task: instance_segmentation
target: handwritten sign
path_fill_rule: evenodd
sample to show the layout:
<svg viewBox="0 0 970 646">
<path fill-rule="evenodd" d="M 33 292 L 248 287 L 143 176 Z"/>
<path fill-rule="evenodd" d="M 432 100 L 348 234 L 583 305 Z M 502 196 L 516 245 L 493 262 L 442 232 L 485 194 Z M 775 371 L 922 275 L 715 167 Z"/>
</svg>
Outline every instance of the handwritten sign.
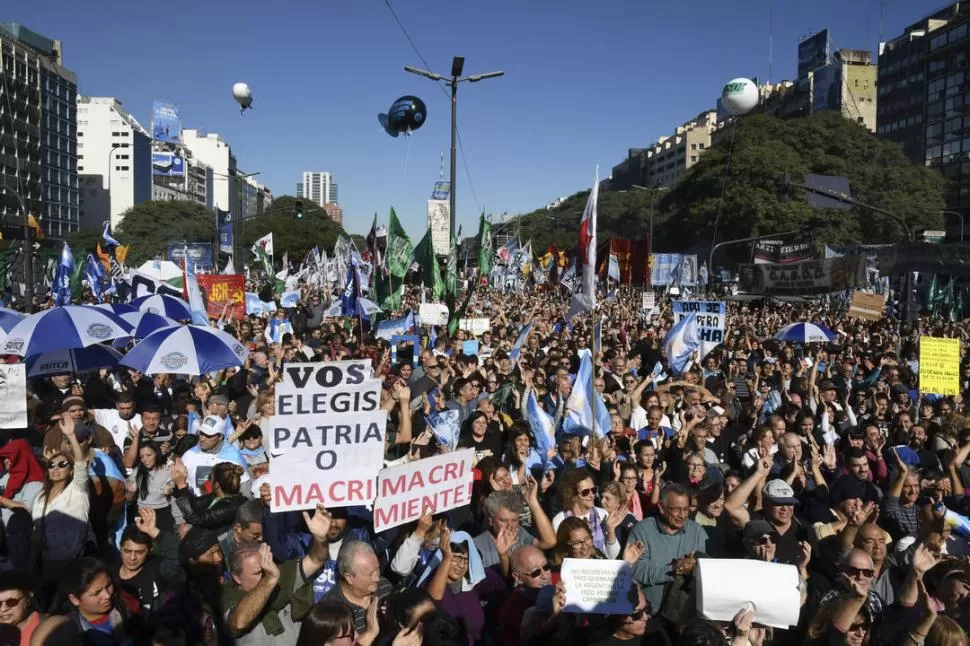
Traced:
<svg viewBox="0 0 970 646">
<path fill-rule="evenodd" d="M 370 504 L 375 497 L 377 476 L 383 464 L 384 439 L 387 416 L 380 408 L 381 381 L 374 378 L 370 361 L 351 360 L 325 363 L 296 363 L 285 366 L 282 382 L 276 386 L 276 413 L 270 420 L 266 431 L 273 460 L 270 473 L 272 512 L 313 508 L 320 503 L 328 508 Z"/>
<path fill-rule="evenodd" d="M 631 590 L 632 568 L 623 560 L 602 560 L 565 558 L 563 562 L 561 572 L 561 578 L 566 588 L 566 602 L 562 612 L 626 615 L 633 611 L 634 605 Z"/>
<path fill-rule="evenodd" d="M 378 532 L 417 520 L 426 513 L 440 513 L 469 504 L 472 495 L 474 449 L 467 449 L 452 453 L 447 453 L 382 470 L 378 477 L 377 498 L 374 508 L 374 529 Z"/>
<path fill-rule="evenodd" d="M 0 429 L 13 429 L 26 428 L 28 424 L 26 385 L 26 364 L 11 364 L 7 365 L 0 365 Z"/>
<path fill-rule="evenodd" d="M 228 305 L 227 315 L 231 315 L 235 319 L 241 319 L 246 317 L 246 306 L 245 277 L 240 274 L 219 275 L 215 274 L 198 274 L 197 279 L 200 287 L 205 291 L 207 299 L 207 313 L 209 317 L 218 317 L 222 315 L 224 309 Z"/>
<path fill-rule="evenodd" d="M 849 318 L 856 318 L 873 321 L 877 321 L 882 319 L 885 308 L 886 295 L 882 294 L 873 294 L 865 292 L 856 292 L 853 296 L 848 312 Z"/>
<path fill-rule="evenodd" d="M 960 339 L 938 338 L 924 336 L 920 338 L 919 388 L 922 393 L 952 396 L 960 395 Z"/>
<path fill-rule="evenodd" d="M 672 305 L 675 324 L 693 312 L 697 312 L 696 317 L 698 338 L 701 342 L 701 358 L 705 357 L 719 345 L 724 342 L 724 336 L 726 321 L 726 304 L 722 301 L 673 301 Z"/>
<path fill-rule="evenodd" d="M 486 318 L 467 318 L 459 320 L 459 329 L 461 329 L 472 333 L 473 335 L 477 336 L 491 329 L 490 323 L 490 319 Z"/>
<path fill-rule="evenodd" d="M 449 316 L 449 310 L 446 305 L 438 303 L 422 303 L 419 307 L 419 317 L 422 325 L 447 325 Z"/>
</svg>

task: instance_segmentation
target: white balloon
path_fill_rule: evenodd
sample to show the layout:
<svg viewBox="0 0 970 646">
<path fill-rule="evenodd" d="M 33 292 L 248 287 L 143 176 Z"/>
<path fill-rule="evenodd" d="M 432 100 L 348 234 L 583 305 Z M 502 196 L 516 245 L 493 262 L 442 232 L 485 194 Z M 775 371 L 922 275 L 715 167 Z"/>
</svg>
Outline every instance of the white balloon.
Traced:
<svg viewBox="0 0 970 646">
<path fill-rule="evenodd" d="M 759 92 L 757 87 L 751 79 L 743 78 L 737 78 L 730 81 L 724 86 L 721 97 L 724 108 L 733 116 L 738 116 L 743 115 L 749 112 L 757 106 L 759 99 Z"/>
<path fill-rule="evenodd" d="M 252 94 L 248 84 L 242 82 L 238 82 L 233 85 L 232 90 L 233 97 L 240 105 L 243 110 L 251 106 L 252 100 Z"/>
</svg>

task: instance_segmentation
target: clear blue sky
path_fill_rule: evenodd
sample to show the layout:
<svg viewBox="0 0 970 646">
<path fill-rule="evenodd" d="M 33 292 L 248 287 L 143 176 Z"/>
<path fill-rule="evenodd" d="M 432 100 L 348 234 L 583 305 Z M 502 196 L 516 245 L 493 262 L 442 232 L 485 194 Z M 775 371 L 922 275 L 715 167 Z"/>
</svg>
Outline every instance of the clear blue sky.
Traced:
<svg viewBox="0 0 970 646">
<path fill-rule="evenodd" d="M 230 142 L 242 170 L 262 172 L 261 179 L 277 194 L 293 194 L 302 170 L 329 170 L 335 175 L 348 231 L 365 233 L 376 210 L 384 222 L 392 204 L 413 237 L 423 234 L 427 200 L 438 176 L 439 153 L 449 149 L 449 101 L 433 82 L 404 72 L 402 65 L 422 66 L 382 0 L 235 0 L 145 2 L 126 0 L 7 2 L 0 20 L 14 20 L 64 44 L 65 64 L 78 74 L 82 94 L 117 97 L 148 128 L 153 98 L 180 103 L 183 127 L 219 132 Z M 595 164 L 605 178 L 631 147 L 644 146 L 714 104 L 724 82 L 738 76 L 768 77 L 769 8 L 775 6 L 773 82 L 795 76 L 797 41 L 825 27 L 832 31 L 833 47 L 876 50 L 880 31 L 880 0 L 695 0 L 390 0 L 419 49 L 435 71 L 449 72 L 452 55 L 466 56 L 465 74 L 504 69 L 506 77 L 460 87 L 459 124 L 476 202 L 459 156 L 457 221 L 472 231 L 480 211 L 522 213 L 591 185 Z M 417 94 L 429 108 L 428 122 L 408 140 L 390 138 L 380 129 L 376 116 L 402 94 Z M 883 31 L 887 39 L 943 4 L 938 0 L 885 0 Z M 241 117 L 230 95 L 233 81 L 247 81 L 254 92 L 254 110 Z"/>
</svg>

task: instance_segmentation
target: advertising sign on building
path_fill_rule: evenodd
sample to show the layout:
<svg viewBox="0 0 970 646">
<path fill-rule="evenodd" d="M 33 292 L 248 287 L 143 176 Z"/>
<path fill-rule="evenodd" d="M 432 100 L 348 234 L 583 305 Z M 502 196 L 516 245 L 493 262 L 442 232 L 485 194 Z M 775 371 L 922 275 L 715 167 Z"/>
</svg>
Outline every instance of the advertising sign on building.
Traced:
<svg viewBox="0 0 970 646">
<path fill-rule="evenodd" d="M 319 504 L 329 508 L 371 504 L 376 495 L 378 475 L 383 465 L 384 441 L 387 413 L 380 408 L 381 381 L 374 378 L 370 361 L 351 360 L 334 362 L 287 364 L 283 372 L 283 380 L 276 388 L 276 413 L 264 429 L 273 458 L 273 467 L 270 474 L 271 508 L 274 513 L 313 508 Z"/>
<path fill-rule="evenodd" d="M 152 131 L 152 136 L 154 140 L 167 143 L 180 143 L 181 124 L 179 114 L 179 106 L 165 101 L 155 100 L 153 104 Z"/>
<path fill-rule="evenodd" d="M 427 207 L 428 226 L 431 231 L 433 252 L 437 255 L 447 255 L 450 250 L 450 203 L 446 200 L 428 200 Z"/>
<path fill-rule="evenodd" d="M 798 46 L 798 57 L 797 76 L 800 80 L 810 72 L 829 64 L 831 44 L 828 29 L 819 32 L 800 42 Z"/>
<path fill-rule="evenodd" d="M 182 177 L 185 173 L 185 166 L 183 157 L 174 153 L 168 152 L 152 152 L 152 171 L 154 176 L 171 177 Z"/>
<path fill-rule="evenodd" d="M 446 181 L 437 181 L 435 184 L 432 199 L 435 200 L 448 200 L 450 195 L 450 182 Z"/>
</svg>

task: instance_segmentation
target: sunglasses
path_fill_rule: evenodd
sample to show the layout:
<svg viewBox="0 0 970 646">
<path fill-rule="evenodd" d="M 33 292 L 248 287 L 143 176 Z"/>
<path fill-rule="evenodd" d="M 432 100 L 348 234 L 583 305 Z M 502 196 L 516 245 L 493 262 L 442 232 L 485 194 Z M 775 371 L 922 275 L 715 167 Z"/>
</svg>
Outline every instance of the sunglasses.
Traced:
<svg viewBox="0 0 970 646">
<path fill-rule="evenodd" d="M 776 544 L 777 540 L 774 534 L 767 534 L 769 535 L 764 535 L 755 540 L 753 544 L 760 546 L 764 546 L 769 544 Z"/>
<path fill-rule="evenodd" d="M 0 600 L 0 609 L 7 610 L 14 608 L 20 604 L 25 598 L 24 596 Z"/>
<path fill-rule="evenodd" d="M 855 632 L 861 630 L 866 631 L 867 627 L 865 623 L 856 623 L 851 625 L 848 632 Z"/>
<path fill-rule="evenodd" d="M 638 621 L 643 618 L 646 613 L 646 607 L 636 611 L 628 616 L 630 621 Z"/>
<path fill-rule="evenodd" d="M 533 579 L 539 577 L 542 573 L 551 571 L 550 566 L 546 564 L 529 572 L 520 572 L 520 574 L 523 574 L 529 578 Z"/>
<path fill-rule="evenodd" d="M 860 568 L 853 566 L 845 566 L 842 571 L 849 576 L 852 577 L 862 576 L 866 578 L 870 578 L 874 577 L 875 573 L 874 569 L 864 568 Z"/>
<path fill-rule="evenodd" d="M 60 460 L 58 461 L 50 461 L 46 464 L 48 469 L 61 468 L 65 468 L 69 466 L 70 462 L 66 460 Z"/>
<path fill-rule="evenodd" d="M 577 490 L 578 495 L 581 497 L 586 497 L 595 494 L 598 488 L 594 486 L 594 487 Z"/>
</svg>

